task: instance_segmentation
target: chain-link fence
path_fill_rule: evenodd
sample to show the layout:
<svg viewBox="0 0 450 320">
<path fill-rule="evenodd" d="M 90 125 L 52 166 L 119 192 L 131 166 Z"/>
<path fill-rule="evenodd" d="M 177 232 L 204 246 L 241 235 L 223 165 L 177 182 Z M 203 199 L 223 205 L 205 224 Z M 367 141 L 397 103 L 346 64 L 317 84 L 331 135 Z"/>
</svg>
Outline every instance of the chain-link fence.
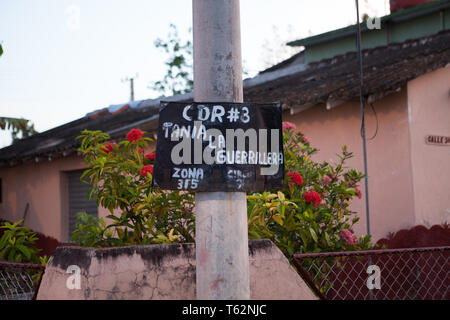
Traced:
<svg viewBox="0 0 450 320">
<path fill-rule="evenodd" d="M 16 263 L 12 263 L 4 261 L 0 261 L 0 300 L 30 300 L 35 298 L 42 276 L 45 270 L 43 265 L 30 264 Z"/>
<path fill-rule="evenodd" d="M 303 278 L 311 288 L 321 299 L 334 300 L 444 300 L 450 300 L 450 247 L 434 247 L 430 248 L 418 248 L 362 251 L 307 254 L 297 254 L 293 255 L 294 263 Z"/>
</svg>

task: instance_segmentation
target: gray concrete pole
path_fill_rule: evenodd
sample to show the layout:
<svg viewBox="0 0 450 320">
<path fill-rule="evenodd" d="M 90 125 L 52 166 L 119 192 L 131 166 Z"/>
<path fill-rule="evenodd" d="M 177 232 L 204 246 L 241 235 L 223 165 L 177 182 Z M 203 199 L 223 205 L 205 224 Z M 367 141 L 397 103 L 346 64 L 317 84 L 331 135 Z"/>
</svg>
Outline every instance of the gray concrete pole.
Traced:
<svg viewBox="0 0 450 320">
<path fill-rule="evenodd" d="M 242 192 L 200 192 L 196 194 L 196 279 L 197 299 L 216 299 L 221 300 L 250 299 L 248 241 L 247 210 L 246 194 Z M 194 102 L 243 102 L 239 0 L 193 0 L 193 38 L 194 60 Z"/>
</svg>

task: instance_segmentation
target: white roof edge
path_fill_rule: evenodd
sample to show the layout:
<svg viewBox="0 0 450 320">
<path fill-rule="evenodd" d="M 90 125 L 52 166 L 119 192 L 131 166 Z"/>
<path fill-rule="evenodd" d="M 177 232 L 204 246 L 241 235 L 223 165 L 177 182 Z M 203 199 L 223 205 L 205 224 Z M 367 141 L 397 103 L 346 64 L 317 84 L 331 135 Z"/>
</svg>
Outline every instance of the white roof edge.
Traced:
<svg viewBox="0 0 450 320">
<path fill-rule="evenodd" d="M 292 75 L 296 73 L 301 72 L 307 69 L 307 64 L 296 64 L 273 71 L 259 74 L 252 78 L 248 78 L 243 80 L 243 84 L 244 88 L 263 84 L 274 80 L 279 78 Z M 193 100 L 193 92 L 188 93 L 175 95 L 167 97 L 163 96 L 157 98 L 151 99 L 146 99 L 135 101 L 127 102 L 120 104 L 111 105 L 105 108 L 98 109 L 94 111 L 87 113 L 86 116 L 90 116 L 95 114 L 105 109 L 112 110 L 118 109 L 122 106 L 129 104 L 133 108 L 159 107 L 161 101 L 176 101 Z"/>
<path fill-rule="evenodd" d="M 140 108 L 149 107 L 154 107 L 159 106 L 161 100 L 162 101 L 175 101 L 173 102 L 180 101 L 189 100 L 193 99 L 193 92 L 188 92 L 190 93 L 180 94 L 176 95 L 167 97 L 163 96 L 153 99 L 150 99 L 142 100 L 140 104 L 136 107 Z"/>
<path fill-rule="evenodd" d="M 252 78 L 245 79 L 243 82 L 244 87 L 260 85 L 267 82 L 283 77 L 295 74 L 296 73 L 301 72 L 307 69 L 307 64 L 295 64 L 290 66 L 273 71 L 260 74 Z"/>
</svg>

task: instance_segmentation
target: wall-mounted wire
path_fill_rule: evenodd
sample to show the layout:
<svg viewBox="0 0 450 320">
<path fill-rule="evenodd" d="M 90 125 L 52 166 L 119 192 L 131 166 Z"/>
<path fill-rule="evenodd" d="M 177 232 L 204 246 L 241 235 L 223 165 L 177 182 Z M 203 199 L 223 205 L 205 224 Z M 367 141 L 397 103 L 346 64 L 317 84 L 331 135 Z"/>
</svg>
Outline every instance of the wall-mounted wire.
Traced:
<svg viewBox="0 0 450 320">
<path fill-rule="evenodd" d="M 377 136 L 379 128 L 379 123 L 377 114 L 374 106 L 372 102 L 369 104 L 375 117 L 376 125 L 375 131 L 373 135 L 369 138 L 367 138 L 368 141 L 372 140 Z M 363 137 L 363 125 L 365 125 L 365 121 L 363 122 L 362 120 L 360 131 L 361 137 Z"/>
</svg>

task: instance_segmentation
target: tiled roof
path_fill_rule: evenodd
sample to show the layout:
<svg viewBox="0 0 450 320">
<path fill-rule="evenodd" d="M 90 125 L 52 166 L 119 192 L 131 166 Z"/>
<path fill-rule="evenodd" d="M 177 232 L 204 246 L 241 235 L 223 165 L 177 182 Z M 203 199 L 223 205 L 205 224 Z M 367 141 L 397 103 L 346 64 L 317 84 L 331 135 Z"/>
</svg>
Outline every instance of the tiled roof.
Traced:
<svg viewBox="0 0 450 320">
<path fill-rule="evenodd" d="M 250 87 L 245 89 L 245 100 L 254 102 L 269 101 L 279 101 L 295 108 L 303 105 L 324 103 L 330 100 L 346 100 L 359 99 L 359 68 L 356 52 L 350 52 L 345 54 L 310 64 L 304 70 L 292 74 L 277 78 L 271 81 Z M 388 94 L 397 90 L 403 86 L 409 81 L 421 75 L 445 66 L 450 62 L 450 29 L 434 35 L 401 43 L 395 43 L 384 46 L 363 50 L 364 95 L 374 97 Z"/>
</svg>

